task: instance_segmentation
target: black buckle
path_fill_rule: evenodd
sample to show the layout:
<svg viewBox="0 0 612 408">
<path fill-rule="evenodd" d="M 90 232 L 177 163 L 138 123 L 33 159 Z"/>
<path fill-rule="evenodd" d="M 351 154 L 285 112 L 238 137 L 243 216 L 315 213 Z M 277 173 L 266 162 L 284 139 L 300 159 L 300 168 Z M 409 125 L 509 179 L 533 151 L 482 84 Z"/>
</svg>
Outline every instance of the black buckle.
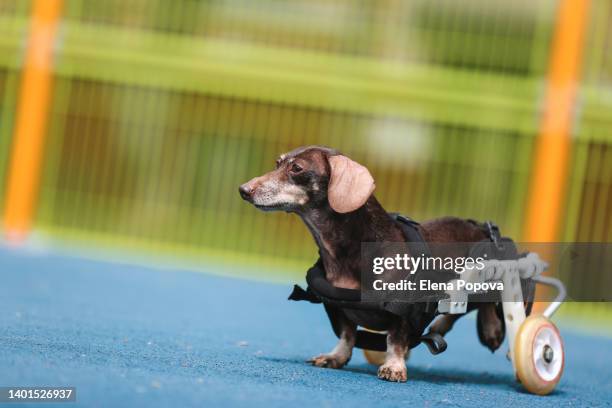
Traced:
<svg viewBox="0 0 612 408">
<path fill-rule="evenodd" d="M 418 339 L 425 344 L 428 348 L 431 354 L 435 355 L 439 354 L 443 352 L 447 349 L 447 344 L 442 335 L 435 333 L 430 332 L 422 336 Z"/>
<path fill-rule="evenodd" d="M 485 224 L 488 234 L 490 238 L 494 244 L 497 250 L 501 251 L 504 250 L 504 246 L 501 241 L 501 237 L 500 233 L 499 228 L 497 225 L 490 221 L 486 221 Z"/>
</svg>

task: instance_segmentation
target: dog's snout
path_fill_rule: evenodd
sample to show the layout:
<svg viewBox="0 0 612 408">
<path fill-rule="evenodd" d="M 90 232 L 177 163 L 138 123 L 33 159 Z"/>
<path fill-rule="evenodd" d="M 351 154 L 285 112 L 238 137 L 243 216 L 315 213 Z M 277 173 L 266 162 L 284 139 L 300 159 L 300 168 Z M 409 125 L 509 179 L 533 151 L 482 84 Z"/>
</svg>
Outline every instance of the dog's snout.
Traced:
<svg viewBox="0 0 612 408">
<path fill-rule="evenodd" d="M 241 196 L 244 200 L 250 201 L 252 198 L 253 190 L 249 183 L 248 183 L 241 185 L 239 188 L 239 192 Z"/>
</svg>

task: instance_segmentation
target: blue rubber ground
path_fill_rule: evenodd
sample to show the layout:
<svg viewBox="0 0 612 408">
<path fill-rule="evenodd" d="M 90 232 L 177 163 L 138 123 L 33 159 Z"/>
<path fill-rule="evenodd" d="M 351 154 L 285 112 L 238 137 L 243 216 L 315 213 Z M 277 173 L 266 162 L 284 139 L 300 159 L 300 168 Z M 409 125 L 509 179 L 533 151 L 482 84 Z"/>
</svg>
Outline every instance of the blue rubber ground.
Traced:
<svg viewBox="0 0 612 408">
<path fill-rule="evenodd" d="M 2 249 L 0 255 L 0 385 L 57 385 L 77 387 L 78 405 L 108 407 L 133 406 L 151 407 L 158 406 L 247 406 L 251 407 L 294 406 L 364 407 L 369 406 L 448 406 L 485 407 L 604 406 L 612 404 L 612 342 L 609 338 L 581 336 L 562 326 L 567 353 L 566 372 L 556 392 L 548 397 L 538 397 L 526 393 L 515 383 L 510 364 L 501 351 L 493 355 L 477 343 L 474 319 L 462 319 L 448 338 L 449 347 L 446 353 L 432 357 L 423 346 L 414 350 L 409 365 L 409 381 L 403 384 L 387 383 L 376 378 L 376 368 L 366 364 L 359 351 L 344 370 L 314 368 L 304 363 L 305 358 L 332 348 L 335 340 L 321 306 L 285 301 L 291 285 L 277 285 L 215 277 L 200 273 L 167 271 L 46 255 L 33 256 Z"/>
</svg>

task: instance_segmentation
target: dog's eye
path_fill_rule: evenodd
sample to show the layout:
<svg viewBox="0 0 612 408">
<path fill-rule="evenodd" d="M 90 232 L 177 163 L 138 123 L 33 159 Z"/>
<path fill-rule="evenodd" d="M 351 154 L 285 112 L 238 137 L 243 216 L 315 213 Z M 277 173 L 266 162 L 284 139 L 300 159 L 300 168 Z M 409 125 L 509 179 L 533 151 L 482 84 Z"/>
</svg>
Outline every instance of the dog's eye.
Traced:
<svg viewBox="0 0 612 408">
<path fill-rule="evenodd" d="M 281 159 L 280 158 L 275 161 L 276 168 L 277 168 L 279 167 L 281 163 Z"/>
<path fill-rule="evenodd" d="M 291 172 L 296 174 L 301 172 L 303 169 L 299 164 L 295 163 L 293 163 L 290 170 Z"/>
</svg>

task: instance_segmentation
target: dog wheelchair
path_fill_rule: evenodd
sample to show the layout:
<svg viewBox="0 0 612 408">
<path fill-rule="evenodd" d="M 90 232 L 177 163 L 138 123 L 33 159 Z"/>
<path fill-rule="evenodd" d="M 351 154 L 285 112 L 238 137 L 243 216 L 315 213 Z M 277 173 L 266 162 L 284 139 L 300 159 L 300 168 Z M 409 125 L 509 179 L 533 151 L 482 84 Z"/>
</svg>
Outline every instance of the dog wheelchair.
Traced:
<svg viewBox="0 0 612 408">
<path fill-rule="evenodd" d="M 471 250 L 471 254 L 489 254 L 483 268 L 468 268 L 460 275 L 463 281 L 475 284 L 490 282 L 503 282 L 503 289 L 496 300 L 502 315 L 508 337 L 509 351 L 508 355 L 517 379 L 529 392 L 540 395 L 550 394 L 559 381 L 563 372 L 565 355 L 562 340 L 558 330 L 550 318 L 558 310 L 566 296 L 566 289 L 560 280 L 542 275 L 549 265 L 535 253 L 518 254 L 513 240 L 499 236 L 499 230 L 492 222 L 484 223 L 488 231 L 489 239 L 475 245 Z M 447 346 L 443 337 L 436 333 L 422 333 L 436 315 L 445 314 L 455 315 L 467 313 L 472 305 L 487 296 L 486 292 L 470 289 L 481 285 L 454 285 L 455 289 L 438 294 L 436 299 L 418 303 L 396 302 L 361 302 L 362 291 L 334 287 L 326 280 L 323 266 L 320 260 L 307 272 L 306 280 L 308 284 L 306 291 L 296 284 L 289 299 L 324 304 L 333 326 L 334 322 L 329 307 L 389 313 L 407 318 L 414 329 L 415 335 L 409 342 L 410 349 L 424 342 L 432 354 L 444 352 Z M 355 347 L 362 348 L 367 361 L 372 364 L 381 365 L 384 361 L 384 352 L 386 348 L 386 333 L 373 331 L 365 328 L 357 331 Z M 541 315 L 530 315 L 537 283 L 557 289 L 557 296 Z M 410 219 L 396 214 L 391 214 L 400 224 L 409 243 L 416 243 L 423 246 L 423 251 L 427 251 L 426 245 L 417 228 L 418 224 Z M 334 327 L 337 336 L 341 333 Z"/>
</svg>

